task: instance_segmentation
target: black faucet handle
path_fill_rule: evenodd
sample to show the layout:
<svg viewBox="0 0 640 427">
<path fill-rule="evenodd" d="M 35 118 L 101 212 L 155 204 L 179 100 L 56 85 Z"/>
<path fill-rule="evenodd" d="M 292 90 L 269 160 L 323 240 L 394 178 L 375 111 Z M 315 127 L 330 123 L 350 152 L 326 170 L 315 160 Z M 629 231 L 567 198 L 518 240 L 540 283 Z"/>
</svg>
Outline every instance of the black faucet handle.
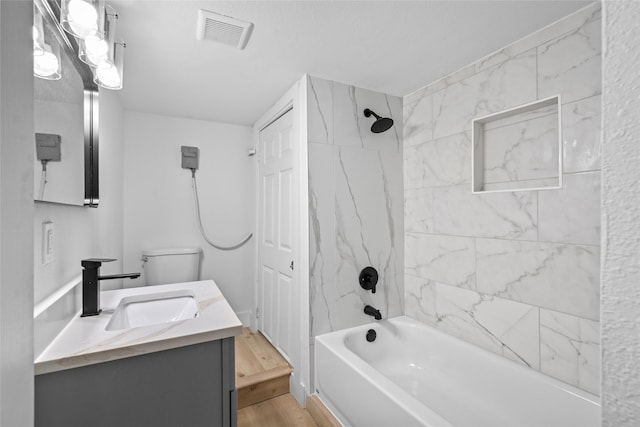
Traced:
<svg viewBox="0 0 640 427">
<path fill-rule="evenodd" d="M 373 317 L 377 320 L 381 320 L 382 316 L 380 311 L 374 307 L 367 304 L 364 308 L 364 312 L 365 314 Z"/>
<path fill-rule="evenodd" d="M 109 262 L 116 261 L 116 259 L 104 258 L 88 258 L 90 259 L 85 259 L 81 261 L 81 263 L 82 267 L 90 269 L 92 268 L 96 268 L 100 267 L 103 262 Z"/>
<path fill-rule="evenodd" d="M 373 267 L 369 266 L 364 268 L 361 272 L 359 276 L 359 281 L 362 288 L 366 290 L 371 290 L 375 295 L 376 291 L 376 285 L 378 281 L 378 271 Z"/>
</svg>

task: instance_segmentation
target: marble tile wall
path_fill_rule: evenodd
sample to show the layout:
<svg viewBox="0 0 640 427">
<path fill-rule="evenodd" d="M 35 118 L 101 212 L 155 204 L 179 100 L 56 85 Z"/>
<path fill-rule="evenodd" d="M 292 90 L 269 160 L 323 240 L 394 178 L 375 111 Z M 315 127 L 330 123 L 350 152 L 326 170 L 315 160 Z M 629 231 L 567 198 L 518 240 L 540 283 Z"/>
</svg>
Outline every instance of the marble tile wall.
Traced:
<svg viewBox="0 0 640 427">
<path fill-rule="evenodd" d="M 309 196 L 310 202 L 310 274 L 311 336 L 370 322 L 371 318 L 363 313 L 364 306 L 369 303 L 380 310 L 385 318 L 402 315 L 404 306 L 403 266 L 402 99 L 314 77 L 308 77 Z M 393 118 L 396 124 L 385 133 L 375 134 L 369 130 L 374 119 L 364 117 L 363 111 L 366 107 L 383 116 Z M 376 294 L 362 290 L 358 280 L 360 271 L 367 266 L 372 266 L 378 270 L 380 276 Z"/>
<path fill-rule="evenodd" d="M 598 395 L 599 385 L 600 144 L 601 18 L 599 5 L 593 5 L 403 98 L 405 276 L 404 281 L 405 314 L 531 368 Z M 471 119 L 561 93 L 563 172 L 562 189 L 478 194 L 471 194 Z M 537 146 L 535 134 L 549 125 L 543 115 L 537 118 L 540 128 L 535 132 L 514 126 L 509 130 L 493 129 L 494 137 L 515 139 L 513 133 L 534 136 L 516 150 L 498 143 L 487 156 L 492 162 L 492 181 L 545 179 L 553 175 L 547 160 L 533 154 L 525 145 Z M 501 162 L 507 152 L 517 161 Z"/>
</svg>

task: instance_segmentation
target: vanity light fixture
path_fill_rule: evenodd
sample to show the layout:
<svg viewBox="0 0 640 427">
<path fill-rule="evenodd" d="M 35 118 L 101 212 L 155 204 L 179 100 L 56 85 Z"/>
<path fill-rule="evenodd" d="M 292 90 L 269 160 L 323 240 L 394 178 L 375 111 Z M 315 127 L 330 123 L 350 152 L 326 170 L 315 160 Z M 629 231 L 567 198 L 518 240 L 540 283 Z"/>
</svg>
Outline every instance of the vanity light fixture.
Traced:
<svg viewBox="0 0 640 427">
<path fill-rule="evenodd" d="M 57 56 L 54 52 L 54 48 L 48 45 L 44 45 L 44 54 L 34 54 L 34 75 L 40 78 L 50 80 L 57 80 L 61 79 L 61 69 L 60 62 L 58 58 L 59 50 Z"/>
<path fill-rule="evenodd" d="M 43 32 L 42 18 L 38 11 L 35 4 L 33 10 L 34 22 L 32 28 L 32 32 L 34 56 L 44 55 L 43 40 L 42 34 Z"/>
<path fill-rule="evenodd" d="M 37 8 L 34 5 L 34 22 L 32 30 L 33 42 L 34 75 L 39 78 L 50 80 L 58 80 L 62 78 L 60 55 L 60 48 L 58 44 L 51 34 L 46 34 L 42 16 Z"/>
<path fill-rule="evenodd" d="M 78 58 L 92 68 L 93 74 L 93 81 L 102 88 L 113 90 L 120 90 L 123 86 L 123 66 L 125 43 L 120 40 L 116 40 L 115 33 L 118 16 L 116 12 L 110 5 L 106 5 L 104 0 L 62 0 L 61 6 L 60 23 L 63 29 L 77 38 L 78 46 Z"/>
<path fill-rule="evenodd" d="M 104 6 L 103 0 L 62 0 L 61 5 L 60 22 L 63 29 L 78 38 L 84 40 L 89 36 L 95 34 L 98 30 L 98 18 Z"/>
<path fill-rule="evenodd" d="M 122 89 L 123 85 L 123 70 L 124 52 L 126 45 L 122 40 L 112 43 L 109 53 L 109 57 L 105 63 L 94 69 L 94 82 L 105 89 L 116 90 Z"/>
<path fill-rule="evenodd" d="M 118 16 L 114 9 L 111 6 L 107 5 L 102 9 L 101 18 L 98 23 L 98 30 L 93 34 L 88 35 L 84 40 L 80 39 L 78 42 L 79 50 L 78 56 L 80 60 L 95 68 L 107 68 L 111 66 L 109 62 L 109 50 L 114 41 L 116 24 Z"/>
</svg>

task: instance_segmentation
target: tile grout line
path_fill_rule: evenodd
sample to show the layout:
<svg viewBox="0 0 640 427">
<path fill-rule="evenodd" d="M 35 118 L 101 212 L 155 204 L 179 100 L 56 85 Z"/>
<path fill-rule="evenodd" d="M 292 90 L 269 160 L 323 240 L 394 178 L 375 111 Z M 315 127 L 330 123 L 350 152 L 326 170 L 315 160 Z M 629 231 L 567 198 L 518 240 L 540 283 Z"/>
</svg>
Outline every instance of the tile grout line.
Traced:
<svg viewBox="0 0 640 427">
<path fill-rule="evenodd" d="M 492 237 L 478 236 L 455 234 L 433 233 L 405 230 L 404 234 L 411 234 L 421 236 L 431 236 L 453 238 L 488 240 L 496 240 L 514 243 L 538 243 L 548 245 L 558 245 L 571 246 L 595 248 L 601 248 L 601 244 L 564 242 L 554 241 L 543 241 L 527 239 L 510 239 L 502 237 Z"/>
<path fill-rule="evenodd" d="M 600 323 L 600 320 L 582 316 L 571 313 L 554 308 L 550 308 L 529 303 L 529 302 L 520 301 L 490 294 L 481 291 L 450 284 L 437 280 L 429 279 L 405 272 L 404 274 L 417 279 L 424 280 L 452 288 L 470 292 L 474 292 L 482 296 L 486 296 L 492 298 L 524 305 L 541 310 L 545 310 L 576 318 L 577 319 Z"/>
</svg>

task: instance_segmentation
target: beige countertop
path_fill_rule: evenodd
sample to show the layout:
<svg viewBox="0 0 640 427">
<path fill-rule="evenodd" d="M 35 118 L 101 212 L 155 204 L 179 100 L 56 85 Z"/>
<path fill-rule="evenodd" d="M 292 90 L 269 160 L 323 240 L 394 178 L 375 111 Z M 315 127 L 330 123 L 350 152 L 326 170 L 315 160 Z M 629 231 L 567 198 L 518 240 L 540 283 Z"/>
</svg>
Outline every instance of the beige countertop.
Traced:
<svg viewBox="0 0 640 427">
<path fill-rule="evenodd" d="M 101 307 L 103 311 L 99 316 L 83 317 L 78 313 L 65 328 L 35 360 L 35 375 L 42 374 L 154 352 L 236 336 L 242 333 L 242 324 L 215 283 L 211 280 L 114 290 L 101 292 Z M 108 331 L 105 329 L 121 299 L 130 296 L 151 294 L 178 290 L 191 290 L 195 296 L 199 313 L 198 318 L 119 330 Z"/>
</svg>

